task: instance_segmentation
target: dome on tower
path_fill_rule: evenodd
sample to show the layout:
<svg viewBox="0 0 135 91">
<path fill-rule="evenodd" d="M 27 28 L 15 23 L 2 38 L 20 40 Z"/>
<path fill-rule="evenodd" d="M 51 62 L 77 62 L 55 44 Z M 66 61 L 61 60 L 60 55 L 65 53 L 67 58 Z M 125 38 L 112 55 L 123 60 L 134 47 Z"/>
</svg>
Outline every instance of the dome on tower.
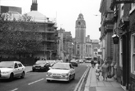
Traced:
<svg viewBox="0 0 135 91">
<path fill-rule="evenodd" d="M 40 22 L 46 22 L 47 21 L 47 17 L 39 12 L 37 11 L 32 11 L 26 14 L 31 17 L 33 21 Z"/>
<path fill-rule="evenodd" d="M 80 13 L 77 20 L 76 21 L 76 27 L 79 27 L 86 28 L 86 24 L 82 13 Z"/>
<path fill-rule="evenodd" d="M 80 12 L 78 19 L 84 19 L 83 16 L 82 12 L 81 14 Z"/>
</svg>

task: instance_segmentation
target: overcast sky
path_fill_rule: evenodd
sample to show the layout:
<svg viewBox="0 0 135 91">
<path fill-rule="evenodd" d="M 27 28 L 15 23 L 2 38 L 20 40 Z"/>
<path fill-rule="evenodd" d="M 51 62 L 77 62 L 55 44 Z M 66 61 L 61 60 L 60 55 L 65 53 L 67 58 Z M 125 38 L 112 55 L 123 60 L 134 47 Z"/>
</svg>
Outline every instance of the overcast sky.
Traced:
<svg viewBox="0 0 135 91">
<path fill-rule="evenodd" d="M 57 22 L 57 24 L 58 28 L 62 27 L 63 28 L 67 31 L 71 31 L 73 38 L 75 35 L 75 23 L 77 19 L 79 14 L 82 13 L 86 22 L 86 35 L 90 35 L 90 38 L 93 39 L 99 39 L 100 35 L 99 29 L 100 25 L 101 18 L 99 10 L 100 6 L 100 4 L 101 0 L 37 0 L 38 4 L 38 11 L 48 17 L 52 18 L 56 18 Z M 32 3 L 32 0 L 0 0 L 0 5 L 6 5 L 22 7 L 23 14 L 26 13 L 30 12 L 30 8 Z"/>
</svg>

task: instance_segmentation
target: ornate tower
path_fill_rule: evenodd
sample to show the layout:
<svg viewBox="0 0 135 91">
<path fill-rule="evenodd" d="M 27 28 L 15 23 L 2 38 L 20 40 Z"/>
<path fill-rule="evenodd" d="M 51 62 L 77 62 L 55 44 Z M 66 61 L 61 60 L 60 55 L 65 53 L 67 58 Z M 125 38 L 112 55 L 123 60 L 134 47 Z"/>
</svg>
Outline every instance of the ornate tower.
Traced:
<svg viewBox="0 0 135 91">
<path fill-rule="evenodd" d="M 76 50 L 75 48 L 76 52 L 77 53 L 75 53 L 78 59 L 79 58 L 84 58 L 85 57 L 86 47 L 85 49 L 86 39 L 86 24 L 84 19 L 83 14 L 80 13 L 77 20 L 76 21 L 75 34 L 75 42 Z"/>
<path fill-rule="evenodd" d="M 31 11 L 37 11 L 37 5 L 38 7 L 37 1 L 38 0 L 32 0 Z"/>
</svg>

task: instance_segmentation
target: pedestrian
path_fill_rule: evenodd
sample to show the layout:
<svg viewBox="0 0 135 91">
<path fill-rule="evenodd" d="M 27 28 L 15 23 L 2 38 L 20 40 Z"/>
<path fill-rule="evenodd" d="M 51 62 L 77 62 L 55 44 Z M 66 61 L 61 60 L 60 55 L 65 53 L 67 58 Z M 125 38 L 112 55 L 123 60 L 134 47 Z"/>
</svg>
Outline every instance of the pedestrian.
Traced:
<svg viewBox="0 0 135 91">
<path fill-rule="evenodd" d="M 103 80 L 107 80 L 108 72 L 108 61 L 107 63 L 106 59 L 102 65 L 101 70 L 102 68 L 102 72 Z"/>
<path fill-rule="evenodd" d="M 94 69 L 94 61 L 92 59 L 91 64 Z"/>
<path fill-rule="evenodd" d="M 99 78 L 101 70 L 99 62 L 97 63 L 96 63 L 95 67 L 96 73 L 96 77 L 98 81 L 99 79 Z"/>
</svg>

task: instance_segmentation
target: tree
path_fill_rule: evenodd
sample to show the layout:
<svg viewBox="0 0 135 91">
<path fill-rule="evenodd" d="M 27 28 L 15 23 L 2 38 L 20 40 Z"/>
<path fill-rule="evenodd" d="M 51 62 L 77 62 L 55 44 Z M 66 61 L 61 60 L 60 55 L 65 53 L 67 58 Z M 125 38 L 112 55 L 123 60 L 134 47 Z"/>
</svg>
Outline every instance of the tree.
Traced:
<svg viewBox="0 0 135 91">
<path fill-rule="evenodd" d="M 17 19 L 15 18 L 11 18 L 11 14 L 7 14 L 9 13 L 5 14 L 0 14 L 0 51 L 5 51 L 3 52 L 11 54 L 26 53 L 32 53 L 36 51 L 41 47 L 39 46 L 42 46 L 41 40 L 38 40 L 38 38 L 40 34 L 37 33 L 37 31 L 39 26 L 35 22 L 31 21 L 31 17 L 27 16 L 27 14 L 26 14 L 22 16 Z"/>
</svg>

